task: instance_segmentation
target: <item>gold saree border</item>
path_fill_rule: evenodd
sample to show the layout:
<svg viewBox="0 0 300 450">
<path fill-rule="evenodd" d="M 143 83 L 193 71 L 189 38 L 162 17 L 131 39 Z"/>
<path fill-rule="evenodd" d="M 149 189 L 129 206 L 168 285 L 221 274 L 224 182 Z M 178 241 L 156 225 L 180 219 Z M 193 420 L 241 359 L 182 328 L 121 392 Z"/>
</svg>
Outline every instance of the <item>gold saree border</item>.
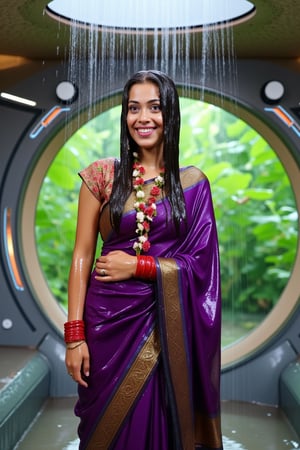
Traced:
<svg viewBox="0 0 300 450">
<path fill-rule="evenodd" d="M 175 260 L 171 259 L 157 258 L 161 269 L 162 285 L 163 305 L 165 312 L 165 322 L 169 356 L 169 362 L 176 400 L 177 410 L 181 431 L 183 450 L 194 450 L 196 445 L 213 449 L 222 449 L 221 426 L 220 415 L 212 418 L 208 416 L 193 411 L 190 398 L 189 386 L 188 367 L 185 350 L 184 327 L 182 320 L 182 314 L 180 302 L 179 281 L 179 270 Z"/>
<path fill-rule="evenodd" d="M 137 397 L 141 391 L 157 362 L 160 351 L 159 341 L 155 328 L 148 337 L 140 351 L 137 355 L 125 377 L 115 393 L 113 398 L 108 405 L 87 445 L 86 450 L 108 450 L 119 430 L 124 420 L 128 414 Z"/>
<path fill-rule="evenodd" d="M 219 415 L 213 418 L 201 414 L 197 414 L 195 418 L 195 422 L 196 426 L 195 425 L 196 435 L 196 443 L 207 446 L 212 449 L 222 449 L 221 426 L 221 419 Z"/>
<path fill-rule="evenodd" d="M 179 270 L 175 260 L 171 258 L 157 258 L 161 269 L 163 305 L 165 313 L 164 315 L 169 358 L 169 364 L 176 401 L 177 409 L 177 415 L 179 420 L 183 450 L 195 450 L 195 444 L 194 425 L 189 387 L 190 383 L 188 373 L 188 368 L 186 356 L 185 345 L 184 329 L 182 321 L 182 313 L 180 303 L 179 281 L 178 274 Z"/>
</svg>

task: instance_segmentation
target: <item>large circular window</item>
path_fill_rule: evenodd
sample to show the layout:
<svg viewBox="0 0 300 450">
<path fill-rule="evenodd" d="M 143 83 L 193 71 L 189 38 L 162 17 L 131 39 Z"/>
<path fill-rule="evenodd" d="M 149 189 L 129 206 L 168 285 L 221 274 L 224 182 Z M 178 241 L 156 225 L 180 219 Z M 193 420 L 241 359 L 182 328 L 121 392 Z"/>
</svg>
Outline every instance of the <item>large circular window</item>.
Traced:
<svg viewBox="0 0 300 450">
<path fill-rule="evenodd" d="M 244 121 L 220 108 L 211 104 L 181 97 L 182 126 L 181 131 L 181 165 L 195 165 L 205 172 L 211 183 L 220 244 L 223 303 L 223 320 L 222 347 L 226 348 L 245 338 L 261 325 L 278 304 L 289 282 L 296 258 L 298 231 L 298 215 L 292 187 L 284 166 L 278 156 L 265 139 Z M 75 233 L 78 193 L 81 181 L 76 173 L 94 160 L 110 156 L 118 156 L 120 106 L 115 106 L 91 120 L 78 130 L 61 148 L 49 166 L 39 194 L 35 223 L 36 242 L 39 262 L 51 293 L 63 310 L 67 308 L 67 282 Z"/>
</svg>

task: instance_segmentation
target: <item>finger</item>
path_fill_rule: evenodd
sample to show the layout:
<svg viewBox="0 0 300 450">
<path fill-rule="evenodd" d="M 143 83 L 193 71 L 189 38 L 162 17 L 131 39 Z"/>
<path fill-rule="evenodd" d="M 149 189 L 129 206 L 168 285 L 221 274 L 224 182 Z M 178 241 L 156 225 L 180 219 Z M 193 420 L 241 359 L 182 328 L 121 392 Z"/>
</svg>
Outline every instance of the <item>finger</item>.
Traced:
<svg viewBox="0 0 300 450">
<path fill-rule="evenodd" d="M 105 276 L 101 275 L 95 275 L 95 279 L 98 281 L 105 282 L 111 282 L 113 280 L 112 276 L 110 276 L 106 274 Z"/>
<path fill-rule="evenodd" d="M 80 376 L 73 376 L 73 380 L 79 384 L 84 387 L 88 387 L 88 383 L 84 380 L 80 374 L 78 375 Z"/>
<path fill-rule="evenodd" d="M 100 263 L 104 264 L 106 262 L 107 258 L 106 256 L 101 256 L 96 259 L 96 264 L 102 264 Z"/>
<path fill-rule="evenodd" d="M 109 252 L 108 255 L 113 255 L 122 256 L 122 255 L 126 256 L 129 255 L 125 252 L 121 250 L 113 250 Z"/>
<path fill-rule="evenodd" d="M 81 368 L 80 368 L 77 366 L 70 369 L 69 369 L 68 373 L 73 380 L 74 381 L 84 386 L 87 386 L 87 382 L 85 381 L 83 377 L 83 373 L 81 372 Z"/>
<path fill-rule="evenodd" d="M 87 377 L 89 376 L 90 366 L 90 361 L 89 357 L 88 357 L 84 358 L 84 359 L 82 367 L 82 370 L 85 376 Z"/>
<path fill-rule="evenodd" d="M 104 269 L 98 269 L 96 270 L 97 274 L 98 275 L 95 275 L 96 278 L 103 279 L 108 277 L 109 276 L 106 270 Z"/>
<path fill-rule="evenodd" d="M 97 261 L 95 265 L 95 269 L 98 270 L 102 269 L 100 268 L 103 267 L 103 263 L 102 263 L 98 261 Z"/>
</svg>

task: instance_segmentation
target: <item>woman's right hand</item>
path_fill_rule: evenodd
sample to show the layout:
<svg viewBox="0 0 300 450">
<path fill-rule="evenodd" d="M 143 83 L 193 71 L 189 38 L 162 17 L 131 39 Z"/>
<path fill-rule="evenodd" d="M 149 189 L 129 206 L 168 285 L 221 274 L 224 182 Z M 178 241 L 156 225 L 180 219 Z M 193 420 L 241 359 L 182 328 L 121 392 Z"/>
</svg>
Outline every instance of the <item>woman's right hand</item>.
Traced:
<svg viewBox="0 0 300 450">
<path fill-rule="evenodd" d="M 72 377 L 74 381 L 78 383 L 84 387 L 88 387 L 88 383 L 86 382 L 84 378 L 89 376 L 90 365 L 90 361 L 89 350 L 85 341 L 82 344 L 75 348 L 66 348 L 66 352 L 65 361 L 68 373 Z M 76 345 L 76 343 L 72 343 L 73 345 Z"/>
</svg>

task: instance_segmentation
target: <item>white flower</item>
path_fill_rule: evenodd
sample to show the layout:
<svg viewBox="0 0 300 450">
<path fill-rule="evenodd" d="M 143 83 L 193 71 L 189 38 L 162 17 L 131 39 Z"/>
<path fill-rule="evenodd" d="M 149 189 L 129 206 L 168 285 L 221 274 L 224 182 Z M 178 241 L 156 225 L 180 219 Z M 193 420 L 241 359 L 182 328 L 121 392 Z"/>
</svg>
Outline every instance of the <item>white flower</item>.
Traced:
<svg viewBox="0 0 300 450">
<path fill-rule="evenodd" d="M 140 243 L 136 241 L 133 246 L 133 247 L 134 250 L 138 249 L 142 249 L 142 244 L 140 244 Z"/>
<path fill-rule="evenodd" d="M 144 214 L 142 211 L 140 211 L 136 213 L 136 218 L 137 222 L 143 222 L 144 220 L 145 215 Z"/>
<path fill-rule="evenodd" d="M 145 193 L 141 190 L 140 190 L 136 192 L 136 197 L 139 199 L 141 199 L 145 197 Z"/>
<path fill-rule="evenodd" d="M 157 209 L 154 198 L 154 202 L 152 196 L 156 196 L 156 194 L 151 194 L 152 188 L 150 192 L 150 196 L 147 201 L 145 199 L 146 195 L 143 189 L 145 183 L 143 177 L 145 170 L 138 161 L 138 153 L 133 151 L 133 156 L 135 160 L 132 175 L 134 179 L 133 182 L 133 189 L 135 193 L 135 198 L 134 207 L 136 211 L 136 227 L 137 241 L 133 244 L 133 248 L 138 256 L 143 251 L 147 252 L 150 247 L 150 242 L 148 239 L 148 235 L 150 228 L 150 224 L 157 213 Z M 164 184 L 164 179 L 163 174 L 157 176 L 154 181 L 155 187 L 161 189 Z M 148 215 L 143 211 L 148 211 Z M 145 242 L 149 245 L 144 246 Z M 157 192 L 157 189 L 156 190 L 152 192 Z"/>
<path fill-rule="evenodd" d="M 143 236 L 139 236 L 139 238 L 138 239 L 141 244 L 145 243 L 148 239 L 147 237 Z"/>
</svg>

